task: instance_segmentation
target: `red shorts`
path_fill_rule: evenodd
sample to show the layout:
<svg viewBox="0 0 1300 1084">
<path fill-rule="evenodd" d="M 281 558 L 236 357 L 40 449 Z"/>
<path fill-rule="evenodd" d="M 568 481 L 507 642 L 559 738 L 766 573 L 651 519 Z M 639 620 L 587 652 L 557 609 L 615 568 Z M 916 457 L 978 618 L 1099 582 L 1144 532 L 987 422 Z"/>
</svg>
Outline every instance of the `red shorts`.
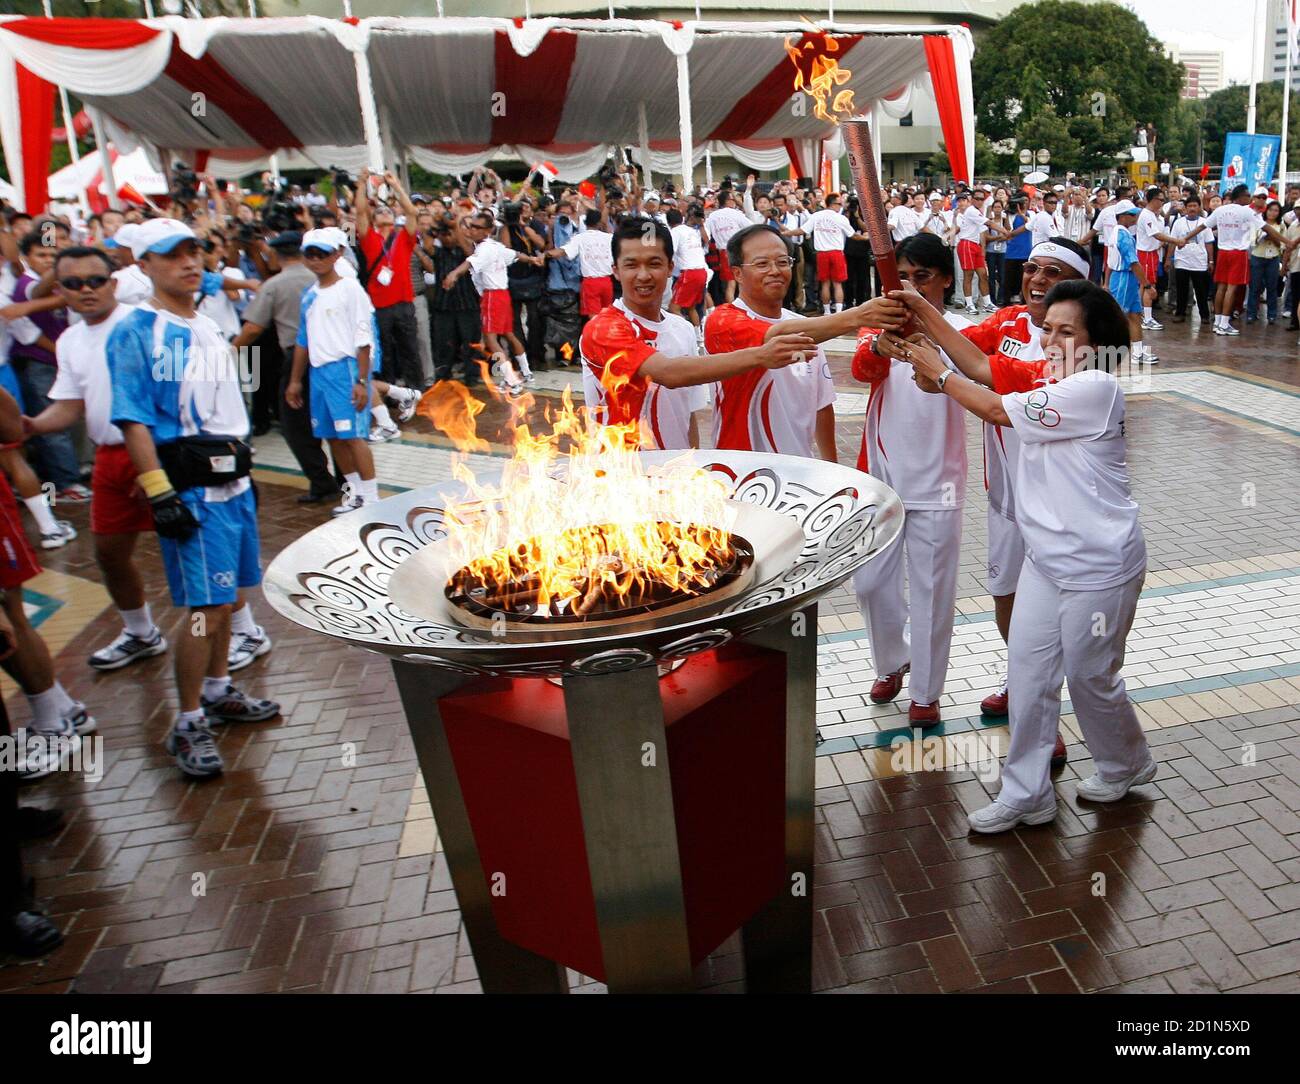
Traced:
<svg viewBox="0 0 1300 1084">
<path fill-rule="evenodd" d="M 580 303 L 580 313 L 584 316 L 593 316 L 614 303 L 613 282 L 609 276 L 602 277 L 584 277 L 581 282 Z"/>
<path fill-rule="evenodd" d="M 674 304 L 684 309 L 692 308 L 703 302 L 705 290 L 707 283 L 707 269 L 689 269 L 681 273 L 674 287 L 672 298 Z"/>
<path fill-rule="evenodd" d="M 818 282 L 844 282 L 847 278 L 847 267 L 844 252 L 836 249 L 816 252 L 817 274 Z"/>
<path fill-rule="evenodd" d="M 987 267 L 984 251 L 978 242 L 967 240 L 958 240 L 957 252 L 959 265 L 962 270 L 973 270 Z"/>
<path fill-rule="evenodd" d="M 735 277 L 731 268 L 725 248 L 718 249 L 718 257 L 717 272 L 723 282 L 735 281 Z"/>
<path fill-rule="evenodd" d="M 0 589 L 15 589 L 39 574 L 42 570 L 23 528 L 17 501 L 7 479 L 0 475 Z"/>
<path fill-rule="evenodd" d="M 503 289 L 488 289 L 482 295 L 480 300 L 481 332 L 499 335 L 512 333 L 514 329 L 513 309 L 509 292 Z"/>
<path fill-rule="evenodd" d="M 1234 285 L 1244 285 L 1250 282 L 1248 254 L 1246 250 L 1229 250 L 1219 249 L 1216 256 L 1216 262 L 1213 279 L 1217 283 L 1224 283 Z"/>
<path fill-rule="evenodd" d="M 100 446 L 96 451 L 91 480 L 92 498 L 90 512 L 91 533 L 103 535 L 147 532 L 155 529 L 148 501 L 136 486 L 137 473 L 124 445 Z"/>
<path fill-rule="evenodd" d="M 1149 284 L 1154 286 L 1159 278 L 1160 250 L 1139 250 L 1137 254 L 1141 265 L 1146 275 Z"/>
</svg>

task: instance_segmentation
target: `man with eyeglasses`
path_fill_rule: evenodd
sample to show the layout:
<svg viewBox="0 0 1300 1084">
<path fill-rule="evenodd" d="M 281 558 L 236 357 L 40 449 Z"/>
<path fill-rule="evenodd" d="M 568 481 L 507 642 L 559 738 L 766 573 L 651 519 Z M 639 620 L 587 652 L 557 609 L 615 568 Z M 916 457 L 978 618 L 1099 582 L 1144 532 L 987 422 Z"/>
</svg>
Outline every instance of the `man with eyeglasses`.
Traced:
<svg viewBox="0 0 1300 1084">
<path fill-rule="evenodd" d="M 739 294 L 735 302 L 716 307 L 705 321 L 705 350 L 712 355 L 760 346 L 774 337 L 799 332 L 818 344 L 835 337 L 856 335 L 858 327 L 871 326 L 892 330 L 902 326 L 906 311 L 900 302 L 877 298 L 850 309 L 804 319 L 782 307 L 792 273 L 792 262 L 779 231 L 766 225 L 752 225 L 734 234 L 728 244 L 728 258 L 736 272 Z M 714 384 L 714 434 L 716 447 L 815 457 L 837 462 L 833 405 L 836 397 L 826 356 L 820 345 L 808 360 L 775 370 L 754 369 Z"/>
<path fill-rule="evenodd" d="M 1026 303 L 1003 307 L 979 324 L 959 332 L 940 320 L 925 330 L 960 369 L 963 359 L 983 365 L 985 357 L 1017 361 L 1036 361 L 1044 357 L 1041 341 L 1046 295 L 1058 282 L 1089 277 L 1089 256 L 1081 246 L 1059 235 L 1033 247 L 1023 267 L 1022 291 Z M 1004 642 L 1008 641 L 1018 579 L 1024 559 L 1024 545 L 1016 519 L 1016 503 L 1012 484 L 1020 451 L 1020 440 L 1010 428 L 984 423 L 985 486 L 988 493 L 988 547 L 987 586 L 994 603 L 995 621 Z M 1008 715 L 1008 693 L 1005 677 L 999 689 L 982 700 L 981 713 L 988 718 Z M 1059 733 L 1052 758 L 1053 766 L 1064 765 L 1067 751 Z"/>
</svg>

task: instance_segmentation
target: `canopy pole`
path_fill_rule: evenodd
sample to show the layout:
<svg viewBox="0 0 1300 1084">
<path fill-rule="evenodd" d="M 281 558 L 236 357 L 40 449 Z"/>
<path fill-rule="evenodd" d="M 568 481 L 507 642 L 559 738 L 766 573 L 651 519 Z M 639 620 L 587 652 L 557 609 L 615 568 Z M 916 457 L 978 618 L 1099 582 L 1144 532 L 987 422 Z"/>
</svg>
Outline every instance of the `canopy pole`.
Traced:
<svg viewBox="0 0 1300 1084">
<path fill-rule="evenodd" d="M 103 178 L 107 193 L 108 204 L 111 209 L 121 210 L 121 203 L 115 178 L 111 152 L 105 131 L 102 115 L 98 108 L 88 107 L 87 111 L 90 117 L 100 159 Z"/>
<path fill-rule="evenodd" d="M 361 116 L 367 151 L 367 163 L 370 170 L 382 173 L 384 169 L 383 146 L 376 104 L 368 59 L 364 52 L 354 53 L 357 85 L 361 108 Z"/>
<path fill-rule="evenodd" d="M 1278 193 L 1285 200 L 1287 173 L 1289 106 L 1291 91 L 1293 49 L 1289 38 L 1285 46 L 1287 51 L 1283 87 L 1283 97 L 1281 127 L 1281 139 L 1278 163 Z"/>
<path fill-rule="evenodd" d="M 350 0 L 342 0 L 345 16 L 345 18 L 351 19 L 353 17 L 352 12 L 351 4 Z M 439 2 L 439 15 L 441 15 L 441 2 Z"/>
<path fill-rule="evenodd" d="M 1253 6 L 1254 22 L 1252 26 L 1251 59 L 1246 127 L 1247 134 L 1255 134 L 1256 128 L 1257 72 L 1260 31 L 1264 21 L 1260 9 L 1260 0 L 1255 0 Z"/>
<path fill-rule="evenodd" d="M 155 17 L 151 0 L 142 0 L 143 6 L 145 12 L 146 18 L 151 19 Z"/>
<path fill-rule="evenodd" d="M 679 117 L 679 130 L 682 167 L 683 190 L 689 194 L 693 189 L 693 142 L 688 55 L 684 53 L 677 56 L 677 74 Z"/>
<path fill-rule="evenodd" d="M 638 106 L 638 117 L 639 139 L 644 188 L 648 190 L 653 188 L 648 131 L 647 115 L 644 101 L 639 101 Z"/>
<path fill-rule="evenodd" d="M 711 152 L 706 142 L 705 157 L 705 186 L 711 188 L 713 185 L 713 174 Z"/>
<path fill-rule="evenodd" d="M 883 114 L 883 108 L 879 100 L 875 100 L 872 105 L 871 124 L 872 144 L 877 177 L 882 177 L 882 141 L 881 126 Z"/>
</svg>

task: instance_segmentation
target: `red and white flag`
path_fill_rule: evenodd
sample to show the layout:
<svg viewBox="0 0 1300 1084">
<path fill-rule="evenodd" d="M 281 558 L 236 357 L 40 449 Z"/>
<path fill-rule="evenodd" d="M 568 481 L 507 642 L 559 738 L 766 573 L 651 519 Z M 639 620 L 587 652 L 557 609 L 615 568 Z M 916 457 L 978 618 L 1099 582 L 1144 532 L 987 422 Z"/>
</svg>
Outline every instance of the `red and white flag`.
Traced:
<svg viewBox="0 0 1300 1084">
<path fill-rule="evenodd" d="M 1287 14 L 1287 30 L 1292 59 L 1300 61 L 1300 0 L 1284 0 Z"/>
</svg>

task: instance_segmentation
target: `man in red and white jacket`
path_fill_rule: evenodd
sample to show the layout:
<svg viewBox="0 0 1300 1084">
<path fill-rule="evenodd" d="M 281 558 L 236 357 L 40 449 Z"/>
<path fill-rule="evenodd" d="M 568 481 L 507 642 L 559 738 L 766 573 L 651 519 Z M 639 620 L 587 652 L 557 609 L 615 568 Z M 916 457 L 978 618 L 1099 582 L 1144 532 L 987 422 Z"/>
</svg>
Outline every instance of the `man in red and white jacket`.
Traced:
<svg viewBox="0 0 1300 1084">
<path fill-rule="evenodd" d="M 614 268 L 624 296 L 592 318 L 583 330 L 580 343 L 586 406 L 600 424 L 626 426 L 642 448 L 677 449 L 697 446 L 690 428 L 694 406 L 703 404 L 694 398 L 702 386 L 718 380 L 743 379 L 751 373 L 770 374 L 798 364 L 816 349 L 812 339 L 803 334 L 789 333 L 732 350 L 699 356 L 694 328 L 683 318 L 663 311 L 662 302 L 673 264 L 673 245 L 671 231 L 659 222 L 633 218 L 620 224 L 612 238 Z"/>
<path fill-rule="evenodd" d="M 906 316 L 902 303 L 879 298 L 848 310 L 806 319 L 782 307 L 794 266 L 783 238 L 769 225 L 751 225 L 731 236 L 727 252 L 740 289 L 737 301 L 714 308 L 705 321 L 705 349 L 712 354 L 754 347 L 789 332 L 801 332 L 817 343 L 840 336 L 853 335 L 862 326 L 899 327 Z M 834 405 L 835 393 L 825 352 L 819 347 L 809 360 L 774 371 L 753 370 L 718 382 L 714 388 L 714 435 L 716 447 L 815 457 L 836 462 Z"/>
</svg>

